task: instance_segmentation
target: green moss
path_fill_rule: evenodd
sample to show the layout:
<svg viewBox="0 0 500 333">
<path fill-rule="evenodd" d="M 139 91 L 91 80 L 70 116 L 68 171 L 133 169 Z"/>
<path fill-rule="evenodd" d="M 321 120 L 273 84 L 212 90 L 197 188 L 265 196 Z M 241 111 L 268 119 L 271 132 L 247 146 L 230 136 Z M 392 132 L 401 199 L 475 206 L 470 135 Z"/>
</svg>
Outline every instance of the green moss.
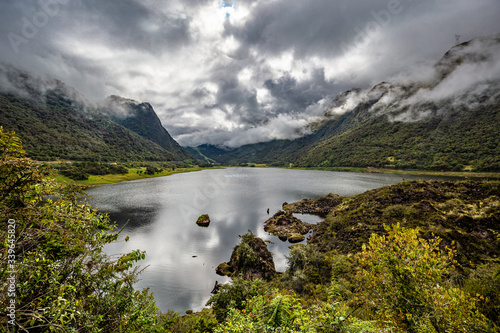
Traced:
<svg viewBox="0 0 500 333">
<path fill-rule="evenodd" d="M 449 182 L 427 181 L 406 181 L 395 185 L 369 191 L 347 199 L 327 216 L 324 222 L 319 223 L 311 241 L 325 252 L 335 249 L 347 254 L 357 252 L 373 233 L 384 234 L 383 226 L 399 222 L 406 227 L 419 227 L 423 236 L 429 238 L 438 236 L 444 239 L 443 246 L 449 246 L 454 240 L 461 251 L 460 260 L 462 264 L 479 263 L 491 257 L 500 255 L 499 244 L 490 230 L 499 231 L 498 221 L 500 216 L 498 181 L 471 181 Z"/>
<path fill-rule="evenodd" d="M 287 235 L 287 238 L 290 243 L 297 243 L 303 241 L 305 238 L 305 236 L 299 233 L 291 233 Z"/>
</svg>

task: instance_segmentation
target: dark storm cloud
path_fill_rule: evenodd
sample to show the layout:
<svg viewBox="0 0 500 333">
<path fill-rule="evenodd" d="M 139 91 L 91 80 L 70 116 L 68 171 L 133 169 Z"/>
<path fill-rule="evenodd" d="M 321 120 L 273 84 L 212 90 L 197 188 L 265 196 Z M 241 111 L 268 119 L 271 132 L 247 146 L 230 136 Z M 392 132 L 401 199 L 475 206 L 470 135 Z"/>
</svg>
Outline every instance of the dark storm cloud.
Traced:
<svg viewBox="0 0 500 333">
<path fill-rule="evenodd" d="M 0 60 L 30 71 L 49 74 L 73 86 L 91 99 L 98 100 L 112 94 L 152 103 L 167 129 L 184 145 L 211 143 L 231 146 L 277 138 L 295 137 L 304 133 L 302 126 L 311 118 L 320 114 L 339 92 L 352 88 L 368 89 L 375 84 L 399 75 L 410 81 L 426 74 L 421 68 L 429 68 L 458 40 L 463 41 L 500 32 L 500 2 L 496 0 L 424 0 L 420 1 L 404 0 L 234 0 L 231 7 L 223 7 L 219 0 L 39 0 L 0 0 Z"/>
<path fill-rule="evenodd" d="M 156 53 L 166 49 L 171 50 L 191 41 L 191 36 L 189 31 L 190 17 L 186 16 L 179 16 L 174 13 L 167 15 L 158 15 L 153 8 L 149 7 L 145 3 L 133 0 L 113 0 L 109 1 L 89 0 L 82 0 L 69 3 L 66 9 L 67 13 L 81 13 L 76 15 L 77 24 L 73 29 L 80 33 L 87 35 L 94 35 L 117 47 L 139 49 L 143 51 Z M 73 20 L 76 16 L 69 14 L 68 18 Z"/>
<path fill-rule="evenodd" d="M 246 45 L 256 47 L 259 51 L 273 54 L 277 54 L 293 48 L 296 52 L 302 53 L 309 52 L 313 53 L 339 43 L 341 34 L 334 34 L 330 32 L 338 26 L 342 27 L 342 23 L 335 19 L 339 11 L 333 11 L 331 7 L 337 7 L 333 1 L 310 1 L 291 2 L 277 1 L 265 3 L 255 10 L 250 21 L 241 27 L 235 27 L 229 24 L 226 25 L 226 32 L 236 37 Z"/>
<path fill-rule="evenodd" d="M 325 80 L 324 71 L 322 68 L 317 68 L 312 70 L 311 78 L 300 83 L 288 73 L 278 79 L 265 81 L 264 85 L 268 89 L 272 96 L 276 98 L 280 105 L 280 113 L 297 112 L 304 110 L 309 106 L 319 101 L 332 94 L 335 88 L 334 84 Z"/>
<path fill-rule="evenodd" d="M 236 27 L 230 24 L 226 24 L 226 33 L 234 36 L 246 45 L 255 47 L 261 52 L 272 54 L 278 54 L 284 51 L 293 50 L 298 57 L 314 55 L 323 55 L 332 56 L 342 52 L 342 45 L 349 43 L 355 38 L 359 30 L 363 30 L 368 22 L 376 20 L 381 12 L 388 11 L 387 7 L 394 0 L 352 1 L 333 1 L 329 0 L 297 1 L 280 0 L 262 3 L 252 14 L 252 18 L 242 27 Z M 400 0 L 397 10 L 401 11 L 405 5 L 409 4 L 411 0 Z"/>
<path fill-rule="evenodd" d="M 148 6 L 143 2 L 132 0 L 109 0 L 105 1 L 93 0 L 47 0 L 43 1 L 19 1 L 1 4 L 2 18 L 1 22 L 2 32 L 8 32 L 12 33 L 29 42 L 16 45 L 13 49 L 11 40 L 6 37 L 3 41 L 9 40 L 13 53 L 26 52 L 35 54 L 38 50 L 32 50 L 32 44 L 38 40 L 43 42 L 46 46 L 51 45 L 62 37 L 68 36 L 74 38 L 91 38 L 115 47 L 136 49 L 146 52 L 156 53 L 168 50 L 172 51 L 181 46 L 191 42 L 190 25 L 191 18 L 187 15 L 182 15 L 176 12 L 160 14 L 154 7 Z M 3 36 L 8 37 L 7 33 Z"/>
</svg>

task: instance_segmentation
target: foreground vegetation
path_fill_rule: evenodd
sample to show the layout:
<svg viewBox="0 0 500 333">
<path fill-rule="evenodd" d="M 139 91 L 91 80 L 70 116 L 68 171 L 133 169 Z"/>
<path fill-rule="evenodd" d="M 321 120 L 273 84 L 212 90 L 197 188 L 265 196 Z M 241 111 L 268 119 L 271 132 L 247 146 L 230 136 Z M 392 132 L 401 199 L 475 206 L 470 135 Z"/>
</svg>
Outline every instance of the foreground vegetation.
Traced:
<svg viewBox="0 0 500 333">
<path fill-rule="evenodd" d="M 0 263 L 0 279 L 2 283 L 0 298 L 1 331 L 56 332 L 133 332 L 143 330 L 154 332 L 158 317 L 152 295 L 146 291 L 137 291 L 132 287 L 140 270 L 134 263 L 145 257 L 144 252 L 137 250 L 115 258 L 107 255 L 102 251 L 104 245 L 117 239 L 117 234 L 112 232 L 114 227 L 106 216 L 98 214 L 87 203 L 77 200 L 84 195 L 82 188 L 71 184 L 58 184 L 50 176 L 50 171 L 47 166 L 24 157 L 20 141 L 13 133 L 3 133 L 0 127 L 0 218 L 2 222 L 1 237 L 3 245 Z M 7 313 L 12 323 L 7 322 Z M 45 199 L 49 196 L 54 199 Z"/>
<path fill-rule="evenodd" d="M 231 284 L 221 286 L 208 302 L 209 308 L 182 316 L 173 312 L 159 313 L 152 294 L 146 290 L 138 291 L 132 287 L 140 272 L 138 263 L 146 254 L 140 250 L 110 258 L 101 248 L 118 238 L 113 225 L 106 216 L 98 214 L 84 201 L 78 200 L 83 194 L 82 188 L 72 183 L 55 183 L 48 166 L 26 158 L 19 139 L 13 134 L 0 131 L 0 216 L 2 223 L 0 236 L 4 245 L 0 260 L 0 317 L 15 314 L 14 327 L 6 319 L 0 322 L 0 331 L 49 332 L 379 332 L 499 332 L 500 320 L 500 182 L 405 182 L 346 198 L 329 212 L 325 220 L 316 227 L 308 245 L 293 245 L 288 258 L 288 269 L 262 280 L 245 274 L 234 276 Z M 241 236 L 233 264 L 241 266 L 233 271 L 254 271 L 259 254 L 253 245 L 262 244 L 251 232 Z"/>
</svg>

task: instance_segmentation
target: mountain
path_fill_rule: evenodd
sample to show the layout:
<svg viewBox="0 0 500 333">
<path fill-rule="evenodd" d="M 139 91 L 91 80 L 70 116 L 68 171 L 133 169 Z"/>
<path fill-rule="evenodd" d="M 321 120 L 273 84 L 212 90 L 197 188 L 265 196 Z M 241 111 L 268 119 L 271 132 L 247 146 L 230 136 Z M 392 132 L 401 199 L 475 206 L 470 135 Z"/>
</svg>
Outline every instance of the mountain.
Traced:
<svg viewBox="0 0 500 333">
<path fill-rule="evenodd" d="M 177 155 L 179 160 L 194 158 L 190 154 L 175 141 L 161 123 L 161 122 L 150 103 L 143 103 L 117 96 L 109 96 L 105 102 L 104 110 L 109 113 L 110 119 L 124 127 L 145 138 L 157 144 L 164 149 Z"/>
<path fill-rule="evenodd" d="M 421 72 L 417 77 L 408 76 L 394 83 L 382 82 L 367 90 L 354 89 L 339 94 L 325 111 L 322 121 L 310 124 L 311 134 L 295 140 L 280 140 L 243 146 L 235 149 L 223 149 L 219 147 L 201 146 L 197 148 L 200 153 L 223 164 L 238 164 L 251 162 L 287 166 L 291 163 L 303 167 L 386 167 L 407 169 L 500 171 L 500 63 L 497 56 L 500 52 L 500 36 L 476 39 L 453 47 L 431 68 Z"/>
<path fill-rule="evenodd" d="M 140 103 L 117 97 L 110 98 L 102 105 L 91 103 L 74 89 L 55 79 L 48 77 L 36 77 L 5 64 L 0 64 L 0 124 L 7 130 L 14 130 L 22 140 L 29 157 L 41 160 L 68 159 L 74 160 L 109 161 L 145 160 L 152 161 L 179 161 L 193 158 L 189 153 L 177 144 L 163 127 L 152 107 L 147 103 Z M 118 117 L 113 112 L 118 106 L 123 110 L 128 110 L 128 116 Z"/>
</svg>

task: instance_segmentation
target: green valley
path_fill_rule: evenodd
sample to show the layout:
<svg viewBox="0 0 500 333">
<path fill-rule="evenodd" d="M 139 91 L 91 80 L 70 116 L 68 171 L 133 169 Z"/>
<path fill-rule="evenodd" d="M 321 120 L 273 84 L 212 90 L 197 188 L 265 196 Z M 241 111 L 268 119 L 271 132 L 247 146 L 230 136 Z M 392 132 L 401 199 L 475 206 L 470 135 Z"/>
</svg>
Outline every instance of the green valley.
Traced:
<svg viewBox="0 0 500 333">
<path fill-rule="evenodd" d="M 174 312 L 160 313 L 149 290 L 137 291 L 132 287 L 140 272 L 135 263 L 145 258 L 145 253 L 138 250 L 115 257 L 108 256 L 103 250 L 103 245 L 117 240 L 118 235 L 109 219 L 77 199 L 83 194 L 77 185 L 51 181 L 48 166 L 25 157 L 20 140 L 11 132 L 0 131 L 0 142 L 0 215 L 12 228 L 2 228 L 0 233 L 9 249 L 17 249 L 14 262 L 6 254 L 0 259 L 1 277 L 5 282 L 13 276 L 20 286 L 16 290 L 15 319 L 20 328 L 37 328 L 41 331 L 128 332 L 473 332 L 499 332 L 500 291 L 500 183 L 496 181 L 407 181 L 373 190 L 351 197 L 330 196 L 283 206 L 283 210 L 301 212 L 309 210 L 327 213 L 325 220 L 316 225 L 308 244 L 293 245 L 287 258 L 287 269 L 282 273 L 276 272 L 266 244 L 251 232 L 240 236 L 240 240 L 231 257 L 231 283 L 217 287 L 206 308 L 199 312 L 190 311 L 182 316 Z M 0 300 L 0 314 L 7 318 L 9 298 L 8 284 L 4 284 Z M 7 322 L 3 320 L 1 328 L 7 331 Z M 15 274 L 8 266 L 16 265 Z M 45 200 L 49 194 L 55 200 Z"/>
</svg>

